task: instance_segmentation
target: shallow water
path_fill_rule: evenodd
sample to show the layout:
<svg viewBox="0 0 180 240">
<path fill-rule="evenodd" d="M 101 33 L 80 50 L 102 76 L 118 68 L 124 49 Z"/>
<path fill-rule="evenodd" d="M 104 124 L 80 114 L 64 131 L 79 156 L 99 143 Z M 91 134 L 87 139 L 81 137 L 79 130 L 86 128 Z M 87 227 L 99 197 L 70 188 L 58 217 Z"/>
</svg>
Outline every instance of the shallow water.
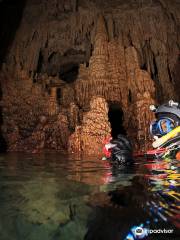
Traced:
<svg viewBox="0 0 180 240">
<path fill-rule="evenodd" d="M 126 168 L 117 169 L 111 167 L 107 161 L 103 161 L 97 158 L 74 158 L 71 156 L 51 153 L 38 155 L 8 154 L 0 156 L 0 240 L 84 240 L 125 240 L 127 235 L 132 238 L 132 233 L 131 229 L 135 226 L 142 226 L 144 233 L 146 229 L 157 230 L 166 230 L 170 233 L 149 233 L 145 238 L 141 235 L 141 239 L 153 239 L 157 240 L 164 239 L 179 239 L 178 234 L 179 223 L 180 223 L 178 183 L 179 178 L 178 169 L 179 161 L 171 160 L 155 161 L 144 159 L 136 159 L 134 166 Z"/>
</svg>

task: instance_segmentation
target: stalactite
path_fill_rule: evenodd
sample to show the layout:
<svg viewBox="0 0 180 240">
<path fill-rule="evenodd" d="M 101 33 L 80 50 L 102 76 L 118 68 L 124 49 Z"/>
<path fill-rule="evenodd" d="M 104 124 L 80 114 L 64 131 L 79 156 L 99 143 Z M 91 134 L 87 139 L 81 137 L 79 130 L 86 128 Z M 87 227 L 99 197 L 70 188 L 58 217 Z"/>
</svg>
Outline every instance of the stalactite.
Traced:
<svg viewBox="0 0 180 240">
<path fill-rule="evenodd" d="M 31 4 L 31 0 L 27 1 L 27 6 L 24 11 L 21 23 L 4 61 L 2 71 L 6 73 L 7 79 L 12 79 L 12 83 L 8 81 L 2 81 L 3 97 L 2 103 L 4 120 L 2 128 L 10 149 L 28 149 L 28 143 L 31 149 L 37 145 L 37 150 L 48 147 L 59 150 L 67 147 L 69 135 L 75 152 L 82 150 L 85 152 L 90 140 L 93 141 L 93 137 L 101 133 L 95 119 L 91 122 L 89 116 L 98 112 L 100 105 L 96 104 L 96 111 L 90 109 L 90 101 L 98 96 L 103 99 L 105 105 L 110 102 L 118 102 L 124 114 L 124 124 L 130 137 L 137 148 L 147 148 L 150 140 L 147 126 L 153 117 L 149 111 L 148 106 L 155 102 L 162 102 L 173 97 L 178 100 L 178 59 L 179 55 L 178 40 L 179 36 L 178 21 L 179 11 L 176 1 L 165 0 L 141 3 L 137 2 L 120 4 L 120 1 L 101 1 L 101 6 L 95 1 L 69 1 L 39 1 L 35 4 Z M 60 72 L 68 65 L 77 67 L 77 79 L 70 83 L 62 80 Z M 57 100 L 56 93 L 59 88 L 62 96 Z M 97 127 L 93 129 L 88 128 L 93 122 Z M 19 106 L 22 111 L 16 113 Z M 28 118 L 27 112 L 33 115 Z M 46 121 L 40 121 L 44 116 Z M 49 95 L 52 88 L 53 95 Z M 103 113 L 107 123 L 107 116 Z M 88 117 L 86 122 L 85 111 Z M 67 133 L 63 137 L 62 132 Z M 13 106 L 15 102 L 17 107 Z M 103 16 L 98 13 L 102 12 Z M 75 146 L 77 143 L 77 151 Z"/>
</svg>

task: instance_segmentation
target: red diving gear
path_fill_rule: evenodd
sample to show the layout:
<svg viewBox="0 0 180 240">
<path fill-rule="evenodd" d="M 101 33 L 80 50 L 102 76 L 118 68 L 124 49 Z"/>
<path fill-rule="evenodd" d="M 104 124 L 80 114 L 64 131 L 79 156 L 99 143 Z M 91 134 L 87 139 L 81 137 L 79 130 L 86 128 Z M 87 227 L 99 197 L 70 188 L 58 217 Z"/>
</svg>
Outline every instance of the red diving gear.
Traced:
<svg viewBox="0 0 180 240">
<path fill-rule="evenodd" d="M 111 148 L 108 147 L 108 145 L 112 139 L 112 138 L 113 137 L 110 136 L 106 137 L 103 141 L 104 147 L 103 148 L 103 152 L 107 158 L 110 158 L 111 156 Z"/>
</svg>

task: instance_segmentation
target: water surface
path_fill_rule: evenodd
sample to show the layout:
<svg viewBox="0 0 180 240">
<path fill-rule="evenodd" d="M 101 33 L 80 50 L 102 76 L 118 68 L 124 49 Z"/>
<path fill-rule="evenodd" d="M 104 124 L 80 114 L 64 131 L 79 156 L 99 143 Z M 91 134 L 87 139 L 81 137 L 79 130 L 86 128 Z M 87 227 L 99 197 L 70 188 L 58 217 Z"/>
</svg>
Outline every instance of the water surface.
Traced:
<svg viewBox="0 0 180 240">
<path fill-rule="evenodd" d="M 174 233 L 149 234 L 145 239 L 180 239 L 178 235 L 179 221 L 179 198 L 178 185 L 179 187 L 178 161 L 174 160 L 158 160 L 136 159 L 134 166 L 118 169 L 113 167 L 106 161 L 96 158 L 77 158 L 57 153 L 49 153 L 37 155 L 13 154 L 0 155 L 0 240 L 93 240 L 124 240 L 129 233 L 129 237 L 133 226 L 142 226 L 146 229 L 170 229 Z"/>
</svg>

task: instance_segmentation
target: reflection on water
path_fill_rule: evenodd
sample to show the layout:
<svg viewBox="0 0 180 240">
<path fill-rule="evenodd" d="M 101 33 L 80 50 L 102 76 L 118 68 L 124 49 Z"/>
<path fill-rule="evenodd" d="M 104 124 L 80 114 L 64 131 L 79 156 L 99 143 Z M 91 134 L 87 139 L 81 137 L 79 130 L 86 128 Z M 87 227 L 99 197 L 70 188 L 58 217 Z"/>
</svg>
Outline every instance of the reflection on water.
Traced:
<svg viewBox="0 0 180 240">
<path fill-rule="evenodd" d="M 170 160 L 156 161 L 152 161 L 144 159 L 137 159 L 133 167 L 117 169 L 111 167 L 108 162 L 92 158 L 84 158 L 80 159 L 70 156 L 51 153 L 38 155 L 9 154 L 0 156 L 0 240 L 60 240 L 77 240 L 113 240 L 136 239 L 133 234 L 133 226 L 143 226 L 144 229 L 172 229 L 174 233 L 160 234 L 150 234 L 142 239 L 178 239 L 179 217 L 179 195 L 178 188 L 179 184 L 178 161 Z"/>
</svg>

